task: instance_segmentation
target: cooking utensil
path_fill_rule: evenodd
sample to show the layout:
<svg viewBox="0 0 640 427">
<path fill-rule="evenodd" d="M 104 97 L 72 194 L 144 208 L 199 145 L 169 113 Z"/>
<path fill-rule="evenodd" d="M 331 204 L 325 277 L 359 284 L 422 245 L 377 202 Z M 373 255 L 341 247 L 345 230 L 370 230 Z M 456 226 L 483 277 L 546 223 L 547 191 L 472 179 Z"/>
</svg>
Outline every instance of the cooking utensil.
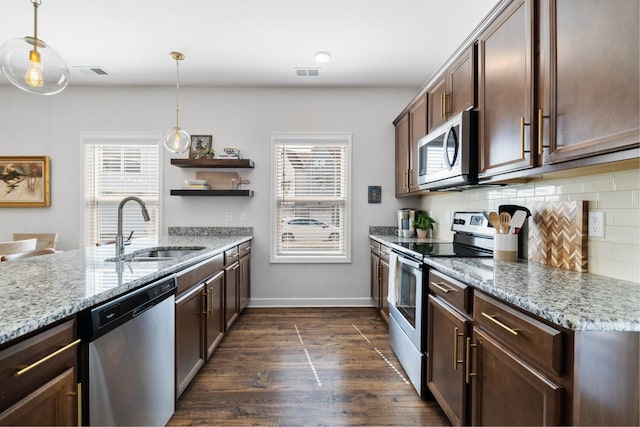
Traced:
<svg viewBox="0 0 640 427">
<path fill-rule="evenodd" d="M 501 212 L 499 215 L 502 231 L 503 234 L 508 234 L 509 232 L 509 225 L 511 221 L 511 215 L 507 212 Z"/>
<path fill-rule="evenodd" d="M 511 219 L 509 226 L 509 233 L 513 233 L 518 234 L 524 223 L 527 217 L 527 212 L 523 210 L 517 210 Z"/>
<path fill-rule="evenodd" d="M 491 211 L 493 212 L 489 212 L 489 216 L 488 217 L 490 222 L 496 230 L 497 233 L 502 234 L 502 230 L 501 223 L 499 215 L 495 212 Z"/>
</svg>

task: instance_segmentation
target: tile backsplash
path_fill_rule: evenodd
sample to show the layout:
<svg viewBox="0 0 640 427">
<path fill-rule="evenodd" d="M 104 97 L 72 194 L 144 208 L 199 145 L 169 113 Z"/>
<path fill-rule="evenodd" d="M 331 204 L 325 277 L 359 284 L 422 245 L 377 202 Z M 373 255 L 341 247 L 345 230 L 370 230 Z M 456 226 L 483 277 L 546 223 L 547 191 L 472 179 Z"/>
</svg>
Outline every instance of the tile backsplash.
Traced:
<svg viewBox="0 0 640 427">
<path fill-rule="evenodd" d="M 451 224 L 451 216 L 454 211 L 473 210 L 497 210 L 498 206 L 504 204 L 520 204 L 526 206 L 538 202 L 587 200 L 589 211 L 605 212 L 605 238 L 588 236 L 588 272 L 640 283 L 640 169 L 573 178 L 525 184 L 512 184 L 502 187 L 483 187 L 475 189 L 427 196 L 420 199 L 420 208 L 426 210 L 438 223 L 434 232 L 434 238 L 452 239 Z"/>
</svg>

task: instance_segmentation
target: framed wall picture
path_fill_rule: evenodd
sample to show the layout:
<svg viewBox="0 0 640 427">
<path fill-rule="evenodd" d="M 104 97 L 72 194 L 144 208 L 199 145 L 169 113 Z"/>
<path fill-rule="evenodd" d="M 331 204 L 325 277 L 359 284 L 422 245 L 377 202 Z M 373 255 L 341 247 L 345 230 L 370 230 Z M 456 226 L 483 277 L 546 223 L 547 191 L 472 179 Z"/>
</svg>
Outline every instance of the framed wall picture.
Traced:
<svg viewBox="0 0 640 427">
<path fill-rule="evenodd" d="M 368 203 L 381 203 L 381 186 L 368 186 Z"/>
<path fill-rule="evenodd" d="M 205 154 L 207 154 L 210 149 L 212 154 L 212 135 L 191 135 L 191 141 L 189 158 L 194 159 L 205 158 Z"/>
<path fill-rule="evenodd" d="M 46 207 L 50 206 L 50 161 L 48 156 L 32 156 L 14 157 L 0 156 L 0 207 Z"/>
</svg>

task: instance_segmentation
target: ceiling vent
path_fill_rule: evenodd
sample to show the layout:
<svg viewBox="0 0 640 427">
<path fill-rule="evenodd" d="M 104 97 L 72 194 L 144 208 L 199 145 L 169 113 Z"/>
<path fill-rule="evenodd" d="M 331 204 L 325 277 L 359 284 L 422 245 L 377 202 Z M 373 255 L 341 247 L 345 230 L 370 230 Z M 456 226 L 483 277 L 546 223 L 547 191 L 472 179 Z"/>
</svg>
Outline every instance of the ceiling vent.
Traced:
<svg viewBox="0 0 640 427">
<path fill-rule="evenodd" d="M 317 68 L 295 68 L 296 75 L 298 76 L 305 77 L 303 76 L 311 77 L 315 77 L 319 75 L 319 69 Z"/>
<path fill-rule="evenodd" d="M 86 66 L 74 66 L 73 68 L 77 69 L 79 71 L 84 74 L 89 75 L 108 75 L 108 73 L 101 68 L 99 67 L 94 66 L 90 67 Z"/>
</svg>

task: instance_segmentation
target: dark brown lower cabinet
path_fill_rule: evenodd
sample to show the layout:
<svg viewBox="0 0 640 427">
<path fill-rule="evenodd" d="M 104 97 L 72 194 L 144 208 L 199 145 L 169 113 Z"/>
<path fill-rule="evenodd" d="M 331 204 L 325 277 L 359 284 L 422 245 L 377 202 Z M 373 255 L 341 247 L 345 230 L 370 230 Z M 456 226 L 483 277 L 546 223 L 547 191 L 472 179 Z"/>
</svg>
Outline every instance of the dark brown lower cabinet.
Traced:
<svg viewBox="0 0 640 427">
<path fill-rule="evenodd" d="M 0 425 L 41 425 L 60 426 L 77 425 L 80 393 L 80 385 L 77 381 L 77 346 L 80 342 L 76 334 L 76 322 L 74 318 L 15 344 L 11 345 L 0 352 Z"/>
<path fill-rule="evenodd" d="M 468 424 L 468 386 L 466 348 L 466 342 L 470 328 L 470 319 L 451 307 L 440 299 L 429 294 L 428 303 L 428 354 L 427 384 L 434 397 L 448 417 L 452 424 L 456 426 Z"/>
<path fill-rule="evenodd" d="M 250 291 L 251 275 L 250 270 L 251 256 L 248 252 L 246 255 L 241 255 L 239 262 L 238 294 L 239 314 L 248 306 L 250 299 Z"/>
<path fill-rule="evenodd" d="M 203 318 L 203 313 L 205 309 L 205 285 L 202 283 L 178 297 L 175 303 L 175 322 L 176 332 L 175 336 L 176 392 L 176 400 L 180 397 L 205 361 L 206 357 L 205 350 L 205 324 Z"/>
<path fill-rule="evenodd" d="M 206 342 L 206 360 L 212 355 L 215 349 L 222 339 L 225 331 L 224 312 L 224 272 L 220 271 L 205 282 L 206 311 L 205 320 Z"/>
<path fill-rule="evenodd" d="M 516 356 L 488 335 L 474 327 L 472 336 L 471 353 L 474 354 L 470 369 L 472 389 L 471 400 L 471 417 L 472 425 L 489 425 L 493 426 L 516 425 L 527 425 L 538 426 L 557 425 L 561 423 L 562 403 L 562 388 Z"/>
<path fill-rule="evenodd" d="M 225 286 L 225 330 L 228 331 L 235 322 L 239 314 L 238 295 L 238 287 L 239 271 L 240 265 L 237 261 L 225 268 L 224 278 Z"/>
</svg>

